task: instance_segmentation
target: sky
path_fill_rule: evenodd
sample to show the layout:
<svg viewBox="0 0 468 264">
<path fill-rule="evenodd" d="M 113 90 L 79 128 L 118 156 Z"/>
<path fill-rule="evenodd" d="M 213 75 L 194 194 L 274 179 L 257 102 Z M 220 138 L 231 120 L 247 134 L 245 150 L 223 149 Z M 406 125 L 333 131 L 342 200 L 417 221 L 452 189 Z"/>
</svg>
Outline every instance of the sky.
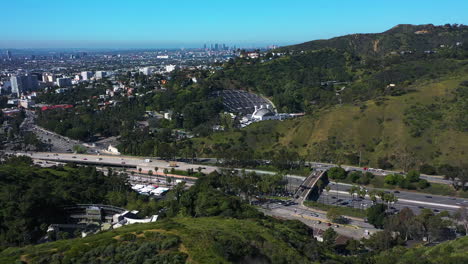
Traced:
<svg viewBox="0 0 468 264">
<path fill-rule="evenodd" d="M 382 32 L 398 24 L 426 24 L 430 23 L 438 25 L 449 23 L 468 24 L 468 0 L 286 0 L 146 0 L 1 0 L 0 33 L 0 48 L 180 48 L 201 47 L 205 43 L 224 43 L 241 47 L 260 47 L 274 44 L 285 45 L 355 33 L 373 33 Z"/>
</svg>

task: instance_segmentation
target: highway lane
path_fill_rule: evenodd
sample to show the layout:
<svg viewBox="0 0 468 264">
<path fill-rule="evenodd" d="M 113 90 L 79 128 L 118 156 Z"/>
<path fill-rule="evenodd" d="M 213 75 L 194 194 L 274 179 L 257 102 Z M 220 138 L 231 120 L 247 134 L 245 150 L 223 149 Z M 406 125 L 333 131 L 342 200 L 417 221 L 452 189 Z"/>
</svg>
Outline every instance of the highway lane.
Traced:
<svg viewBox="0 0 468 264">
<path fill-rule="evenodd" d="M 106 165 L 125 168 L 142 168 L 142 171 L 146 173 L 151 169 L 154 173 L 154 168 L 158 166 L 158 171 L 161 172 L 165 169 L 171 170 L 173 168 L 169 162 L 148 157 L 141 157 L 117 155 L 115 156 L 109 155 L 61 153 L 43 152 L 15 152 L 16 155 L 25 155 L 35 159 L 45 160 L 57 162 L 73 162 L 97 166 Z M 190 168 L 196 171 L 201 167 L 201 171 L 206 174 L 228 168 L 224 168 L 215 166 L 193 164 L 184 162 L 176 162 L 177 167 L 173 167 L 177 170 L 181 170 L 185 171 Z M 294 175 L 286 175 L 288 181 L 292 188 L 296 188 L 301 185 L 306 177 Z M 276 172 L 250 169 L 245 169 L 246 172 L 255 172 L 259 174 L 276 174 Z M 236 168 L 229 168 L 230 170 L 242 171 L 244 169 Z M 149 159 L 152 162 L 145 162 Z M 8 154 L 14 154 L 12 152 Z"/>
<path fill-rule="evenodd" d="M 405 207 L 407 207 L 418 213 L 421 209 L 426 208 L 430 209 L 436 212 L 443 211 L 455 212 L 461 206 L 468 206 L 468 200 L 463 198 L 449 197 L 447 196 L 431 195 L 421 193 L 405 191 L 398 191 L 398 193 L 389 190 L 370 188 L 365 188 L 368 190 L 380 190 L 393 193 L 394 195 L 398 197 L 398 201 L 390 206 L 400 210 Z M 372 202 L 368 196 L 363 199 L 359 198 L 357 199 L 355 194 L 355 201 L 352 203 L 352 198 L 348 191 L 352 185 L 332 182 L 330 185 L 331 189 L 328 193 L 324 191 L 318 201 L 328 204 L 344 206 L 349 206 L 350 208 L 353 203 L 356 208 L 366 209 L 371 206 Z M 343 202 L 347 204 L 342 205 Z M 338 202 L 341 198 L 342 201 Z"/>
<path fill-rule="evenodd" d="M 378 176 L 384 176 L 390 174 L 398 174 L 403 172 L 397 171 L 385 170 L 373 168 L 367 168 L 365 169 L 362 167 L 346 165 L 341 165 L 341 167 L 348 171 L 353 171 L 370 172 Z M 438 175 L 431 175 L 421 174 L 420 178 L 425 179 L 431 182 L 438 183 L 447 184 L 452 185 L 453 181 L 444 179 L 444 176 Z M 333 167 L 338 167 L 338 165 L 336 164 L 321 162 L 306 161 L 305 164 L 311 168 L 320 169 L 324 169 L 326 170 Z M 218 162 L 218 159 L 214 158 L 200 158 L 198 159 L 201 163 L 214 164 L 223 164 Z M 267 162 L 265 159 L 263 162 Z"/>
<path fill-rule="evenodd" d="M 123 168 L 126 167 L 134 168 L 141 167 L 145 169 L 141 170 L 146 173 L 149 170 L 158 167 L 160 173 L 165 169 L 171 170 L 170 163 L 162 160 L 158 160 L 150 158 L 152 162 L 145 162 L 146 157 L 119 156 L 99 155 L 81 154 L 59 153 L 37 152 L 29 152 L 27 153 L 17 153 L 18 155 L 25 154 L 35 159 L 63 162 L 79 162 L 97 166 L 109 165 Z M 402 200 L 412 200 L 425 203 L 437 203 L 458 206 L 468 204 L 465 199 L 436 196 L 432 195 L 432 198 L 429 198 L 424 194 L 409 192 L 401 192 L 397 196 L 401 200 L 398 204 L 408 204 Z M 177 162 L 176 170 L 186 170 L 190 168 L 196 170 L 200 165 L 181 162 Z M 408 205 L 419 207 L 420 206 L 440 210 L 440 209 L 457 210 L 453 208 L 446 208 L 434 205 L 417 204 L 413 203 Z M 202 165 L 202 172 L 209 173 L 213 171 L 223 169 L 215 166 Z M 304 177 L 291 175 L 287 178 L 299 186 L 303 181 Z M 351 186 L 344 184 L 339 184 L 338 189 L 344 192 Z M 255 170 L 248 170 L 260 173 L 274 173 Z"/>
<path fill-rule="evenodd" d="M 378 176 L 383 176 L 391 174 L 400 174 L 403 172 L 396 171 L 384 170 L 380 169 L 370 168 L 365 169 L 361 167 L 351 166 L 345 165 L 341 165 L 341 167 L 347 171 L 359 171 L 363 173 L 368 172 Z M 437 175 L 429 175 L 421 174 L 419 178 L 424 179 L 430 182 L 437 183 L 445 184 L 450 185 L 454 183 L 450 180 L 446 180 L 443 176 Z M 338 167 L 338 165 L 334 164 L 314 162 L 310 162 L 308 163 L 310 167 L 315 168 L 328 169 L 334 167 Z"/>
<path fill-rule="evenodd" d="M 398 190 L 397 191 L 393 190 L 384 189 L 378 188 L 365 187 L 365 189 L 370 190 L 378 190 L 392 193 L 400 199 L 415 200 L 424 202 L 429 203 L 437 203 L 456 206 L 462 206 L 464 205 L 468 206 L 468 199 L 446 196 L 427 194 L 417 192 Z M 343 183 L 332 182 L 332 188 L 338 185 L 340 190 L 347 192 L 352 185 Z"/>
</svg>

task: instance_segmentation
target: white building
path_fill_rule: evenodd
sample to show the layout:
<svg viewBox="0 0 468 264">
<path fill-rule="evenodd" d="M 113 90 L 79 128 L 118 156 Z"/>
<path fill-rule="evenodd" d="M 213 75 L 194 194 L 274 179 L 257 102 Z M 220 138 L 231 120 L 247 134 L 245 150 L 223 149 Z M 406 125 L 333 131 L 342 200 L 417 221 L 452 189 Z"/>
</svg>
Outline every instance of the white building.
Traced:
<svg viewBox="0 0 468 264">
<path fill-rule="evenodd" d="M 81 72 L 82 79 L 85 80 L 83 81 L 89 80 L 93 77 L 93 73 L 88 71 L 85 71 Z"/>
<path fill-rule="evenodd" d="M 107 72 L 103 71 L 96 71 L 95 78 L 97 79 L 101 79 L 107 76 Z"/>
<path fill-rule="evenodd" d="M 167 72 L 171 72 L 175 70 L 176 69 L 176 65 L 169 65 L 165 66 L 165 71 Z"/>
<path fill-rule="evenodd" d="M 108 147 L 107 152 L 111 153 L 109 154 L 119 155 L 121 154 L 116 147 L 113 147 L 112 145 L 108 145 L 110 146 Z"/>
<path fill-rule="evenodd" d="M 255 108 L 255 110 L 252 115 L 251 119 L 253 120 L 251 121 L 261 121 L 275 119 L 276 113 L 269 108 L 269 106 L 268 104 L 265 108 L 262 104 L 259 109 L 256 105 Z"/>
<path fill-rule="evenodd" d="M 140 68 L 140 70 L 139 71 L 145 75 L 147 75 L 147 76 L 152 74 L 154 69 L 153 67 L 143 67 L 145 68 Z"/>
</svg>

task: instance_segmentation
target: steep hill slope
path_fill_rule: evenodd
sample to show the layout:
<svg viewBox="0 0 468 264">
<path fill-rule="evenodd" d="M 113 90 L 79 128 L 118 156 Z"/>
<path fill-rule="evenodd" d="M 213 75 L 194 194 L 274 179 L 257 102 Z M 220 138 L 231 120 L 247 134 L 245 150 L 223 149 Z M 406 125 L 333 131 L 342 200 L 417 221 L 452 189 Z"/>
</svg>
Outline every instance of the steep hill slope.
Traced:
<svg viewBox="0 0 468 264">
<path fill-rule="evenodd" d="M 388 161 L 397 168 L 419 167 L 423 163 L 435 165 L 446 163 L 458 165 L 468 158 L 468 88 L 464 81 L 468 80 L 468 68 L 465 64 L 456 73 L 432 80 L 422 80 L 408 87 L 408 93 L 400 96 L 385 96 L 359 103 L 338 105 L 318 110 L 302 118 L 284 121 L 270 121 L 253 124 L 242 131 L 234 132 L 216 133 L 208 138 L 196 139 L 200 150 L 208 155 L 215 152 L 232 154 L 235 150 L 219 149 L 225 142 L 229 146 L 240 145 L 253 150 L 258 158 L 269 158 L 268 152 L 286 147 L 312 160 L 351 164 L 358 164 L 361 153 L 363 165 L 378 166 L 379 159 Z"/>
<path fill-rule="evenodd" d="M 333 48 L 354 53 L 361 55 L 378 56 L 388 55 L 391 52 L 409 51 L 416 52 L 435 50 L 442 46 L 454 46 L 458 43 L 465 43 L 468 39 L 468 26 L 458 25 L 452 25 L 436 26 L 431 24 L 423 25 L 418 25 L 400 24 L 382 33 L 370 34 L 353 34 L 334 38 L 326 40 L 319 40 L 307 42 L 300 44 L 289 46 L 279 49 L 283 51 L 289 50 L 293 51 L 308 50 L 316 50 L 326 48 Z"/>
<path fill-rule="evenodd" d="M 384 252 L 375 258 L 375 262 L 381 264 L 395 264 L 418 263 L 432 263 L 455 264 L 464 263 L 468 262 L 468 255 L 466 254 L 468 247 L 468 237 L 464 237 L 456 240 L 443 243 L 433 247 L 423 247 L 411 249 L 398 248 L 385 252 Z"/>
<path fill-rule="evenodd" d="M 333 254 L 327 255 L 327 250 L 322 248 L 310 235 L 304 225 L 298 222 L 283 222 L 272 220 L 242 220 L 213 217 L 211 218 L 182 218 L 168 219 L 155 223 L 129 226 L 80 239 L 65 240 L 21 248 L 10 248 L 0 253 L 0 263 L 12 263 L 16 260 L 20 260 L 24 263 L 150 263 L 310 263 L 314 260 L 333 258 Z"/>
<path fill-rule="evenodd" d="M 307 229 L 299 222 L 283 222 L 272 220 L 243 220 L 212 217 L 210 218 L 177 218 L 154 223 L 129 226 L 80 239 L 73 239 L 20 248 L 9 248 L 0 253 L 0 263 L 55 263 L 146 263 L 309 263 L 368 263 L 372 264 L 397 263 L 465 263 L 468 259 L 466 252 L 468 248 L 468 237 L 446 242 L 434 247 L 421 247 L 413 249 L 407 249 L 400 247 L 374 255 L 370 254 L 358 257 L 336 255 L 312 238 Z"/>
</svg>

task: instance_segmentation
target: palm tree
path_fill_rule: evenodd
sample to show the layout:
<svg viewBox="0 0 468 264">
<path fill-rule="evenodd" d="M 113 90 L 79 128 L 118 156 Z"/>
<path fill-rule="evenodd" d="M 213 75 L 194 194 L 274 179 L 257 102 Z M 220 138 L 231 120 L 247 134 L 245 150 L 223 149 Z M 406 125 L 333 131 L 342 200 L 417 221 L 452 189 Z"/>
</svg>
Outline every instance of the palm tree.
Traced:
<svg viewBox="0 0 468 264">
<path fill-rule="evenodd" d="M 153 171 L 151 170 L 149 170 L 148 173 L 149 178 L 149 182 L 152 183 L 152 179 Z"/>
<path fill-rule="evenodd" d="M 154 167 L 155 174 L 156 176 L 157 182 L 159 182 L 158 176 L 157 172 L 159 168 L 158 167 Z"/>
<path fill-rule="evenodd" d="M 329 193 L 331 189 L 331 187 L 327 185 L 325 188 L 325 189 L 327 193 L 327 205 L 329 201 Z"/>
<path fill-rule="evenodd" d="M 165 175 L 166 183 L 167 185 L 168 182 L 167 177 L 168 171 L 169 170 L 165 168 L 163 171 L 164 175 Z"/>
</svg>

